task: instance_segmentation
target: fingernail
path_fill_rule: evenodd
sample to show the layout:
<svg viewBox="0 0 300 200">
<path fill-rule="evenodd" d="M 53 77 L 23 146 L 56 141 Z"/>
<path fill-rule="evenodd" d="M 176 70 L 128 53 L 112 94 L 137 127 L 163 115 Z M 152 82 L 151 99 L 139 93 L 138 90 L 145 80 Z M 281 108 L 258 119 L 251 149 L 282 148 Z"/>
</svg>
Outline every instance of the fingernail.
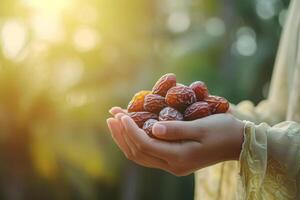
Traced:
<svg viewBox="0 0 300 200">
<path fill-rule="evenodd" d="M 122 108 L 118 107 L 114 106 L 115 107 L 112 107 L 109 109 L 109 113 L 113 115 L 117 113 L 114 112 L 117 112 L 115 111 Z"/>
<path fill-rule="evenodd" d="M 159 136 L 160 135 L 164 135 L 166 132 L 166 127 L 163 125 L 157 123 L 157 125 L 156 123 L 153 127 L 153 134 Z"/>
</svg>

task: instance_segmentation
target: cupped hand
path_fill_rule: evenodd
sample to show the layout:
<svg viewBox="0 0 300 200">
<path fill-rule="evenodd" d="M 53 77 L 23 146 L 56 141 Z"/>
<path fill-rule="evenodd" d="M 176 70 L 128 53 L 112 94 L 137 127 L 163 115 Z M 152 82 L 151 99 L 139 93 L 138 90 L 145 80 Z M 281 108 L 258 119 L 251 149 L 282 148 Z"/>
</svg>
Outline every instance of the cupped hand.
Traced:
<svg viewBox="0 0 300 200">
<path fill-rule="evenodd" d="M 143 130 L 139 128 L 131 118 L 127 115 L 127 111 L 115 106 L 109 111 L 115 118 L 109 118 L 107 121 L 112 137 L 127 158 L 143 166 L 162 169 L 178 176 L 188 175 L 198 169 L 224 161 L 229 160 L 238 160 L 243 140 L 244 123 L 234 117 L 230 114 L 221 114 L 213 115 L 200 119 L 192 121 L 171 121 L 159 122 L 154 125 L 152 131 L 155 138 L 149 137 Z"/>
</svg>

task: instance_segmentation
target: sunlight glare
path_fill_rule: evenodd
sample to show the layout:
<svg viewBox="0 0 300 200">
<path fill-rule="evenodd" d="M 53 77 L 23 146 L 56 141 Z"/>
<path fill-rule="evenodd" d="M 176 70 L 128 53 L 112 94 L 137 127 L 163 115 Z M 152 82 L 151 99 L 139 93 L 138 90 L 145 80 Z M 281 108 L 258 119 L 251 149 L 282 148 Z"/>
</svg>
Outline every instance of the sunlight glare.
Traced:
<svg viewBox="0 0 300 200">
<path fill-rule="evenodd" d="M 1 41 L 3 48 L 3 52 L 6 57 L 10 59 L 14 59 L 17 57 L 24 46 L 26 41 L 27 36 L 27 32 L 25 27 L 24 24 L 17 20 L 9 20 L 4 23 L 4 24 L 1 31 Z"/>
<path fill-rule="evenodd" d="M 34 15 L 31 20 L 31 24 L 35 34 L 36 38 L 52 42 L 61 42 L 64 38 L 64 34 L 62 26 L 58 17 L 42 14 L 36 14 L 38 15 Z"/>
<path fill-rule="evenodd" d="M 70 0 L 22 0 L 25 5 L 39 11 L 50 13 L 59 13 L 63 11 L 67 6 L 69 6 L 72 1 Z"/>
<path fill-rule="evenodd" d="M 84 52 L 91 50 L 96 47 L 96 46 L 101 40 L 99 39 L 101 39 L 99 35 L 96 31 L 88 27 L 81 27 L 83 28 L 79 28 L 75 33 L 73 37 L 73 40 L 75 48 L 79 51 Z"/>
</svg>

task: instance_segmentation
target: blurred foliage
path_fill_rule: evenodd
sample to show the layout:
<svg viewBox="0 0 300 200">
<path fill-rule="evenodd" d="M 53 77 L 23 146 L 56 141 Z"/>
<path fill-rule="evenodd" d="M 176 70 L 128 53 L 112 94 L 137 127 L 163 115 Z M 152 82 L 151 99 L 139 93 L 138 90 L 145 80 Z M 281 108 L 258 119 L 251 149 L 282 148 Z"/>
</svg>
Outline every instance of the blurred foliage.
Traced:
<svg viewBox="0 0 300 200">
<path fill-rule="evenodd" d="M 285 0 L 227 0 L 221 1 L 209 0 L 134 0 L 130 1 L 106 0 L 2 0 L 0 8 L 0 162 L 1 184 L 0 199 L 122 199 L 126 200 L 143 199 L 193 199 L 193 176 L 178 178 L 158 170 L 142 168 L 126 160 L 111 139 L 104 120 L 109 116 L 108 111 L 111 106 L 118 105 L 125 107 L 132 94 L 142 89 L 150 89 L 158 77 L 167 72 L 176 72 L 179 81 L 186 84 L 196 80 L 205 80 L 213 94 L 225 96 L 234 104 L 246 98 L 256 102 L 266 97 L 276 52 L 289 1 Z"/>
</svg>

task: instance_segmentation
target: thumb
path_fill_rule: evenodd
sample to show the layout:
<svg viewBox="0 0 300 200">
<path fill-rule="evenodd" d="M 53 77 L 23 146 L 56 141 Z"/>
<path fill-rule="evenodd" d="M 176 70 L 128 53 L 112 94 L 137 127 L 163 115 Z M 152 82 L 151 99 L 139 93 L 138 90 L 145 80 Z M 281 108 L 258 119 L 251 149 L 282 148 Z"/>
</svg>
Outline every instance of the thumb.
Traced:
<svg viewBox="0 0 300 200">
<path fill-rule="evenodd" d="M 152 134 L 156 137 L 160 139 L 171 140 L 197 140 L 199 137 L 199 131 L 191 122 L 177 121 L 165 121 L 163 122 L 159 122 L 155 123 L 152 129 Z"/>
</svg>

